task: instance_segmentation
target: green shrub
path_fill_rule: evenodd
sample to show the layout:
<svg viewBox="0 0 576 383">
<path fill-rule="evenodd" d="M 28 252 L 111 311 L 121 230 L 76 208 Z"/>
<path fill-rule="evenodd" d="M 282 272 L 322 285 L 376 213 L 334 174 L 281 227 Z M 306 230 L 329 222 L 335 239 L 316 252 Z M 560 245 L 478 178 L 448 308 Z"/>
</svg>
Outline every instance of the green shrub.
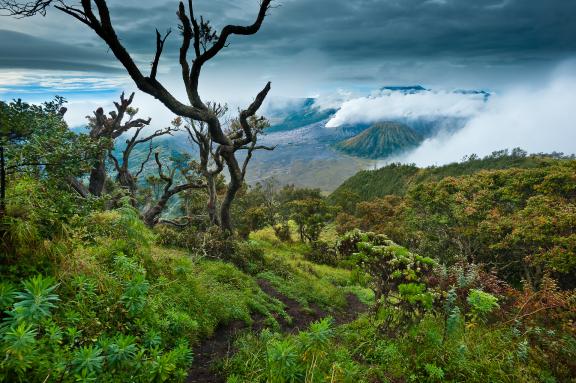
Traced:
<svg viewBox="0 0 576 383">
<path fill-rule="evenodd" d="M 274 225 L 273 228 L 275 234 L 278 239 L 279 240 L 283 242 L 291 242 L 292 240 L 291 231 L 290 226 L 288 222 L 281 222 L 281 223 Z"/>
<path fill-rule="evenodd" d="M 52 292 L 58 287 L 52 278 L 38 275 L 23 282 L 23 290 L 16 293 L 12 311 L 7 311 L 11 319 L 17 323 L 25 322 L 30 323 L 37 323 L 41 320 L 50 316 L 50 311 L 55 307 L 55 302 L 60 300 L 58 296 Z"/>
<path fill-rule="evenodd" d="M 264 269 L 264 253 L 262 249 L 251 241 L 235 243 L 231 253 L 226 254 L 222 259 L 232 263 L 240 269 L 251 274 L 256 274 Z"/>
<path fill-rule="evenodd" d="M 358 244 L 362 242 L 369 242 L 375 245 L 385 245 L 391 243 L 391 242 L 385 235 L 368 232 L 364 232 L 358 229 L 353 230 L 348 232 L 339 237 L 336 244 L 337 254 L 343 259 L 350 259 L 353 263 L 355 260 L 353 256 L 359 252 Z"/>
<path fill-rule="evenodd" d="M 143 275 L 136 275 L 134 278 L 126 282 L 124 287 L 124 291 L 120 297 L 120 301 L 125 307 L 131 317 L 134 317 L 141 313 L 146 303 L 149 284 Z"/>
<path fill-rule="evenodd" d="M 334 266 L 338 263 L 338 258 L 336 250 L 333 246 L 324 241 L 318 240 L 310 243 L 310 249 L 304 253 L 305 259 L 318 264 L 324 264 Z"/>
<path fill-rule="evenodd" d="M 348 352 L 334 343 L 336 333 L 332 319 L 328 318 L 312 323 L 308 329 L 296 335 L 284 336 L 265 330 L 258 336 L 250 334 L 239 338 L 235 344 L 238 351 L 235 356 L 225 362 L 224 369 L 228 374 L 228 382 L 274 382 L 278 383 L 295 382 L 324 382 L 328 381 L 353 383 L 358 381 L 362 371 Z"/>
<path fill-rule="evenodd" d="M 196 228 L 192 226 L 188 226 L 184 228 L 177 228 L 167 225 L 156 225 L 153 230 L 156 235 L 155 242 L 159 245 L 180 248 L 192 251 L 198 247 L 198 239 L 200 234 Z"/>
<path fill-rule="evenodd" d="M 467 299 L 467 302 L 470 306 L 470 314 L 472 322 L 476 323 L 481 321 L 485 321 L 487 316 L 494 310 L 499 307 L 498 298 L 490 294 L 480 290 L 473 289 L 470 292 Z"/>
<path fill-rule="evenodd" d="M 81 382 L 89 382 L 97 379 L 97 374 L 102 370 L 104 362 L 104 356 L 102 356 L 103 350 L 96 345 L 91 345 L 89 346 L 82 346 L 74 351 L 72 362 L 75 380 Z"/>
<path fill-rule="evenodd" d="M 382 328 L 391 334 L 396 334 L 400 327 L 405 328 L 420 318 L 427 311 L 432 309 L 434 298 L 433 290 L 428 287 L 429 278 L 436 262 L 430 258 L 411 253 L 405 248 L 397 245 L 383 236 L 358 231 L 354 231 L 345 235 L 339 242 L 339 249 L 342 254 L 348 254 L 355 249 L 359 252 L 349 255 L 360 269 L 366 272 L 371 278 L 370 286 L 374 290 L 376 302 L 374 311 L 378 313 Z"/>
<path fill-rule="evenodd" d="M 149 250 L 151 244 L 154 238 L 153 234 L 146 226 L 141 219 L 137 210 L 128 205 L 125 205 L 117 209 L 104 211 L 95 211 L 85 217 L 77 217 L 75 223 L 79 228 L 77 235 L 84 241 L 90 243 L 96 243 L 103 238 L 113 238 L 123 243 L 124 252 L 129 255 L 137 252 L 144 253 Z"/>
</svg>

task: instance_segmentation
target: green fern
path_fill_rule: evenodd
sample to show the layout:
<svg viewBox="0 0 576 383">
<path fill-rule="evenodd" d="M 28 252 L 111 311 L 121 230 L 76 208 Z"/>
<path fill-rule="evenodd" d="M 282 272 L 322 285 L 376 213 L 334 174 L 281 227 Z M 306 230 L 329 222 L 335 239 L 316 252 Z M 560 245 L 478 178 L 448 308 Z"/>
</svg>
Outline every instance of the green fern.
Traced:
<svg viewBox="0 0 576 383">
<path fill-rule="evenodd" d="M 187 339 L 181 338 L 183 339 L 179 340 L 175 348 L 171 352 L 176 360 L 177 364 L 187 367 L 192 364 L 193 360 L 193 354 L 191 350 Z"/>
<path fill-rule="evenodd" d="M 301 381 L 303 377 L 303 373 L 302 368 L 299 362 L 299 356 L 293 343 L 289 339 L 275 340 L 269 343 L 267 350 L 268 372 L 268 383 L 280 383 Z"/>
<path fill-rule="evenodd" d="M 61 344 L 63 340 L 63 333 L 59 326 L 54 323 L 50 323 L 46 328 L 46 335 L 49 341 L 49 343 L 55 346 Z"/>
<path fill-rule="evenodd" d="M 131 316 L 135 316 L 141 312 L 146 304 L 148 290 L 149 288 L 149 283 L 143 275 L 137 275 L 135 278 L 127 282 L 123 293 L 120 300 L 126 308 L 128 312 Z"/>
<path fill-rule="evenodd" d="M 26 321 L 30 323 L 36 323 L 42 319 L 50 316 L 50 309 L 57 307 L 54 303 L 60 300 L 57 294 L 52 293 L 58 286 L 51 277 L 45 277 L 38 275 L 24 282 L 23 281 L 24 290 L 17 293 L 15 298 L 17 302 L 15 303 L 12 312 L 9 313 L 17 322 Z"/>
<path fill-rule="evenodd" d="M 75 351 L 73 356 L 72 363 L 74 367 L 75 377 L 77 381 L 84 382 L 88 382 L 95 381 L 98 372 L 102 369 L 104 358 L 102 355 L 102 349 L 97 346 L 90 345 L 92 346 L 83 346 Z"/>
<path fill-rule="evenodd" d="M 152 377 L 156 379 L 152 381 L 164 382 L 168 380 L 177 367 L 174 355 L 169 353 L 163 355 L 160 351 L 152 352 L 152 366 L 151 371 Z"/>
<path fill-rule="evenodd" d="M 133 336 L 119 334 L 114 340 L 108 347 L 107 353 L 109 362 L 111 366 L 119 366 L 124 364 L 131 360 L 133 360 L 137 351 L 136 338 Z"/>
<path fill-rule="evenodd" d="M 315 354 L 324 350 L 329 344 L 334 335 L 333 323 L 334 321 L 332 317 L 327 317 L 311 324 L 309 330 L 300 334 L 300 340 L 305 355 L 308 354 Z"/>
<path fill-rule="evenodd" d="M 3 337 L 2 350 L 5 355 L 1 364 L 0 365 L 3 369 L 15 371 L 19 375 L 21 375 L 32 366 L 32 362 L 34 358 L 37 331 L 32 326 L 23 322 L 9 328 Z"/>
</svg>

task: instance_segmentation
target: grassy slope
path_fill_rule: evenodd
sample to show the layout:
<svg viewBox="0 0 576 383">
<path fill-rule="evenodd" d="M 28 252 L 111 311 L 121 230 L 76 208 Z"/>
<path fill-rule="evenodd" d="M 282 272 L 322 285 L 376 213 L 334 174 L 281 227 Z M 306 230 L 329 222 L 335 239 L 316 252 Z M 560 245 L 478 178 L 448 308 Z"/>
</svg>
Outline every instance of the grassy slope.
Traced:
<svg viewBox="0 0 576 383">
<path fill-rule="evenodd" d="M 453 322 L 445 319 L 441 311 L 427 313 L 421 321 L 405 332 L 400 332 L 393 336 L 381 331 L 382 318 L 363 314 L 350 323 L 339 325 L 325 321 L 314 323 L 296 333 L 275 334 L 267 331 L 242 334 L 235 342 L 235 354 L 224 360 L 223 369 L 230 383 L 306 381 L 315 382 L 465 382 L 527 382 L 532 383 L 570 381 L 574 380 L 556 380 L 551 371 L 558 367 L 552 357 L 549 361 L 539 349 L 528 351 L 528 343 L 516 328 L 496 323 L 475 322 L 468 317 L 459 317 Z M 337 306 L 341 292 L 352 291 L 357 288 L 349 284 L 351 271 L 312 264 L 302 259 L 303 245 L 287 245 L 274 242 L 272 229 L 265 229 L 251 235 L 251 240 L 264 248 L 271 261 L 280 262 L 272 272 L 274 276 L 263 273 L 258 276 L 269 280 L 284 294 L 298 300 L 303 304 L 314 302 L 320 304 L 333 301 Z M 292 269 L 290 277 L 278 278 L 281 269 Z M 337 287 L 335 292 L 325 291 L 322 285 L 327 282 Z M 568 376 L 570 367 L 559 366 L 559 376 Z M 298 271 L 307 274 L 306 283 L 300 280 Z M 366 292 L 359 288 L 356 292 L 360 298 Z M 539 328 L 538 337 L 543 335 Z M 329 239 L 332 235 L 324 233 Z"/>
<path fill-rule="evenodd" d="M 62 366 L 62 382 L 73 381 L 78 362 L 76 357 L 87 347 L 102 355 L 101 365 L 88 373 L 100 381 L 120 381 L 132 373 L 130 364 L 115 370 L 108 364 L 111 357 L 106 344 L 124 335 L 130 336 L 131 347 L 139 353 L 139 374 L 152 374 L 160 368 L 156 364 L 160 354 L 171 370 L 166 375 L 170 381 L 178 381 L 192 367 L 184 350 L 211 337 L 220 326 L 240 321 L 249 326 L 256 320 L 273 329 L 280 328 L 278 320 L 290 322 L 284 302 L 260 288 L 259 282 L 266 279 L 282 294 L 297 301 L 305 308 L 320 308 L 326 313 L 339 312 L 346 304 L 346 293 L 355 292 L 366 302 L 371 297 L 365 290 L 353 285 L 348 271 L 314 264 L 303 260 L 304 246 L 297 244 L 279 246 L 272 238 L 256 235 L 253 241 L 265 251 L 265 263 L 260 274 L 250 275 L 240 270 L 232 264 L 191 254 L 185 251 L 155 245 L 151 234 L 131 211 L 118 211 L 95 212 L 86 218 L 80 231 L 72 234 L 76 240 L 62 244 L 62 252 L 48 252 L 38 249 L 33 257 L 19 260 L 1 275 L 2 311 L 13 309 L 5 291 L 22 291 L 21 281 L 38 274 L 53 278 L 59 300 L 45 313 L 42 321 L 34 322 L 37 338 L 29 344 L 35 351 L 20 346 L 22 363 L 35 369 L 25 369 L 26 382 L 42 381 L 49 373 L 52 365 Z M 14 381 L 16 374 L 0 368 L 0 381 Z M 51 331 L 68 335 L 58 338 L 55 343 L 49 335 Z M 0 343 L 1 349 L 12 346 Z"/>
<path fill-rule="evenodd" d="M 483 170 L 514 168 L 528 168 L 545 166 L 554 160 L 540 157 L 516 157 L 508 156 L 506 157 L 478 159 L 459 163 L 454 163 L 438 167 L 419 168 L 414 165 L 404 165 L 392 164 L 376 170 L 367 170 L 361 171 L 347 180 L 332 193 L 330 199 L 336 200 L 347 192 L 357 193 L 361 200 L 369 200 L 391 194 L 398 195 L 403 195 L 411 185 L 423 182 L 438 180 L 448 176 L 458 176 L 470 174 Z"/>
<path fill-rule="evenodd" d="M 304 259 L 303 254 L 307 246 L 299 243 L 283 244 L 271 239 L 268 232 L 271 228 L 252 234 L 251 242 L 265 251 L 265 270 L 255 275 L 248 275 L 232 265 L 218 261 L 191 258 L 189 254 L 180 250 L 154 247 L 152 251 L 155 262 L 166 270 L 161 277 L 167 279 L 166 283 L 167 289 L 162 289 L 163 302 L 169 302 L 174 295 L 171 285 L 180 281 L 177 276 L 186 273 L 187 284 L 195 286 L 196 293 L 207 300 L 201 304 L 202 309 L 188 314 L 202 325 L 203 331 L 201 337 L 209 336 L 217 325 L 237 319 L 252 323 L 251 315 L 255 313 L 269 316 L 275 312 L 283 316 L 282 304 L 264 293 L 257 284 L 259 280 L 269 281 L 276 290 L 287 297 L 296 300 L 305 308 L 315 305 L 329 312 L 340 310 L 346 305 L 346 294 L 353 293 L 363 302 L 370 303 L 372 299 L 372 292 L 353 283 L 351 271 L 328 266 L 315 264 Z M 153 308 L 162 312 L 162 307 Z M 219 307 L 225 311 L 219 312 Z"/>
<path fill-rule="evenodd" d="M 371 291 L 354 283 L 352 271 L 325 265 L 319 265 L 306 260 L 303 255 L 307 249 L 307 245 L 299 243 L 288 244 L 277 241 L 271 228 L 267 228 L 251 234 L 251 240 L 265 251 L 267 269 L 257 275 L 257 278 L 266 280 L 272 284 L 274 288 L 284 295 L 299 302 L 303 306 L 307 307 L 311 304 L 317 305 L 328 311 L 341 310 L 346 303 L 346 295 L 350 293 L 354 294 L 363 302 L 367 304 L 372 301 L 373 295 Z"/>
</svg>

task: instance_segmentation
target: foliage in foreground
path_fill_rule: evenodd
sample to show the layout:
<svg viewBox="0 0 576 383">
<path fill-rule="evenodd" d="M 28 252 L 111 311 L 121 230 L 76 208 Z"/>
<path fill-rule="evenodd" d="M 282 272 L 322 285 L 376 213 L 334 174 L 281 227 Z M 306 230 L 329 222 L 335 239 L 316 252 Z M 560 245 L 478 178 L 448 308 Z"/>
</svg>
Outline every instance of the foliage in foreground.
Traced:
<svg viewBox="0 0 576 383">
<path fill-rule="evenodd" d="M 333 327 L 328 319 L 314 324 L 306 331 L 292 335 L 281 335 L 264 332 L 259 335 L 249 334 L 236 341 L 238 352 L 224 364 L 229 383 L 246 382 L 386 382 L 406 381 L 423 382 L 572 382 L 575 370 L 576 342 L 573 329 L 576 295 L 573 291 L 561 291 L 551 278 L 545 276 L 538 292 L 533 292 L 528 285 L 521 293 L 474 265 L 446 268 L 438 265 L 432 269 L 434 262 L 412 253 L 379 235 L 355 231 L 340 240 L 340 253 L 354 260 L 357 267 L 370 275 L 368 285 L 384 299 L 377 300 L 371 311 L 348 325 Z"/>
<path fill-rule="evenodd" d="M 61 200 L 42 199 L 48 210 L 56 213 L 57 226 L 45 221 L 47 217 L 28 203 L 35 200 L 35 193 L 43 193 L 42 188 L 30 188 L 26 199 L 10 199 L 9 213 L 17 209 L 26 217 L 39 218 L 20 222 L 10 220 L 4 223 L 7 233 L 12 233 L 12 247 L 17 250 L 1 269 L 0 300 L 3 320 L 0 329 L 0 381 L 11 382 L 133 381 L 140 382 L 183 381 L 192 363 L 191 345 L 210 335 L 219 324 L 239 320 L 252 323 L 251 314 L 257 312 L 273 320 L 271 313 L 283 311 L 280 304 L 263 293 L 253 279 L 232 265 L 221 261 L 190 257 L 181 251 L 160 249 L 153 245 L 154 236 L 143 224 L 135 210 L 128 206 L 116 210 L 83 212 L 68 204 L 69 211 L 57 205 Z M 16 228 L 25 223 L 27 230 Z"/>
<path fill-rule="evenodd" d="M 112 210 L 103 210 L 104 200 L 83 201 L 44 179 L 25 176 L 11 178 L 6 215 L 1 223 L 3 232 L 0 295 L 2 323 L 0 327 L 0 381 L 14 382 L 131 381 L 138 382 L 183 381 L 194 362 L 190 346 L 212 335 L 216 327 L 239 319 L 250 325 L 256 313 L 270 329 L 279 330 L 277 319 L 290 323 L 281 303 L 261 291 L 258 280 L 299 304 L 304 311 L 318 309 L 335 316 L 346 304 L 346 294 L 354 293 L 372 309 L 349 325 L 337 326 L 329 319 L 321 320 L 300 333 L 280 334 L 267 329 L 259 334 L 247 332 L 236 341 L 236 354 L 221 364 L 230 382 L 372 382 L 376 381 L 569 382 L 575 375 L 576 345 L 574 329 L 576 294 L 554 280 L 553 275 L 570 275 L 574 185 L 573 161 L 536 169 L 484 172 L 473 176 L 423 184 L 410 190 L 407 196 L 387 199 L 384 209 L 400 220 L 390 237 L 412 235 L 411 249 L 419 249 L 421 255 L 392 241 L 385 235 L 353 230 L 338 238 L 324 226 L 330 209 L 316 191 L 286 188 L 274 194 L 268 210 L 253 206 L 255 213 L 246 225 L 248 234 L 255 228 L 270 225 L 251 235 L 248 242 L 239 242 L 210 229 L 158 227 L 154 233 L 147 229 L 129 203 Z M 537 278 L 521 283 L 474 261 L 499 266 L 489 258 L 506 252 L 513 257 L 507 261 L 521 264 L 523 254 L 532 253 L 526 265 L 536 270 L 537 258 L 545 262 Z M 473 252 L 486 258 L 476 258 L 458 250 L 453 242 L 484 240 L 485 252 Z M 510 248 L 491 247 L 503 232 Z M 311 230 L 312 237 L 298 243 L 299 230 Z M 372 208 L 367 220 L 388 216 Z M 389 216 L 380 227 L 391 228 L 395 223 Z M 494 230 L 494 237 L 478 236 L 484 230 Z M 433 246 L 435 240 L 445 244 L 445 250 Z M 308 205 L 322 209 L 299 209 Z"/>
</svg>

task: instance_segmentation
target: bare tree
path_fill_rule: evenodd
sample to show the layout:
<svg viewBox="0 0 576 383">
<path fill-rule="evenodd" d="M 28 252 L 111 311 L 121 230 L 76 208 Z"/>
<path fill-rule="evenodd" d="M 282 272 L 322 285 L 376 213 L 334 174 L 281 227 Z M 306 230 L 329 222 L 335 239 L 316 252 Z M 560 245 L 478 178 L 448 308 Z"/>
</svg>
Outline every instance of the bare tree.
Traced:
<svg viewBox="0 0 576 383">
<path fill-rule="evenodd" d="M 224 166 L 222 158 L 217 150 L 215 150 L 212 139 L 204 122 L 197 122 L 190 119 L 190 124 L 184 126 L 188 134 L 190 141 L 198 146 L 200 160 L 198 165 L 199 171 L 205 178 L 207 185 L 208 199 L 207 208 L 210 224 L 220 226 L 220 221 L 218 213 L 217 179 L 223 170 Z M 207 103 L 208 107 L 213 109 L 215 114 L 220 118 L 224 116 L 228 109 L 226 105 Z"/>
<path fill-rule="evenodd" d="M 178 193 L 185 191 L 185 190 L 206 188 L 206 184 L 202 182 L 196 174 L 190 172 L 191 168 L 179 169 L 181 174 L 186 181 L 187 182 L 174 186 L 177 167 L 170 168 L 163 165 L 159 157 L 159 153 L 155 152 L 155 159 L 158 169 L 159 178 L 164 182 L 164 186 L 161 197 L 141 214 L 145 223 L 151 227 L 155 226 L 159 221 L 160 214 L 164 211 L 170 198 Z M 166 172 L 164 171 L 164 167 L 166 167 Z"/>
<path fill-rule="evenodd" d="M 100 196 L 103 192 L 107 174 L 106 169 L 106 153 L 113 149 L 114 144 L 114 140 L 131 129 L 136 127 L 138 135 L 142 129 L 150 124 L 151 119 L 133 119 L 139 110 L 130 107 L 134 97 L 133 92 L 127 100 L 124 96 L 123 92 L 120 98 L 120 102 L 114 102 L 117 111 L 111 111 L 108 116 L 104 112 L 103 108 L 99 108 L 94 112 L 94 116 L 88 116 L 90 129 L 89 136 L 95 140 L 99 140 L 106 144 L 102 150 L 90 173 L 88 191 L 95 196 Z M 123 119 L 128 115 L 128 119 L 125 123 Z"/>
<path fill-rule="evenodd" d="M 254 151 L 259 150 L 266 150 L 271 151 L 276 148 L 262 145 L 257 145 L 258 137 L 269 125 L 268 121 L 264 118 L 255 116 L 255 114 L 251 114 L 250 118 L 246 118 L 242 122 L 242 111 L 239 120 L 232 121 L 230 136 L 241 135 L 246 126 L 250 126 L 250 141 L 234 150 L 246 150 L 247 152 L 241 166 L 233 152 L 227 163 L 230 178 L 226 192 L 222 202 L 220 212 L 220 218 L 222 223 L 222 227 L 227 231 L 231 226 L 231 217 L 230 213 L 233 201 L 237 193 L 241 188 L 244 182 L 249 162 L 252 158 Z M 227 221 L 228 225 L 223 224 Z"/>
<path fill-rule="evenodd" d="M 112 150 L 109 150 L 108 155 L 113 162 L 116 173 L 116 179 L 119 184 L 128 190 L 132 198 L 133 205 L 135 205 L 137 189 L 137 178 L 143 171 L 146 164 L 150 159 L 153 151 L 153 139 L 166 135 L 172 135 L 172 133 L 178 131 L 178 126 L 180 123 L 177 118 L 169 127 L 156 131 L 149 135 L 141 137 L 140 135 L 145 126 L 138 127 L 131 138 L 126 140 L 126 145 L 123 149 L 119 160 L 115 155 Z M 130 169 L 130 161 L 132 152 L 137 146 L 145 143 L 149 143 L 149 148 L 147 156 L 140 164 L 137 171 L 133 174 Z"/>
<path fill-rule="evenodd" d="M 163 35 L 156 30 L 156 50 L 149 75 L 145 76 L 121 42 L 112 23 L 110 12 L 106 0 L 81 0 L 79 4 L 63 0 L 34 0 L 30 1 L 0 0 L 0 8 L 17 17 L 27 17 L 39 14 L 44 15 L 47 9 L 53 7 L 69 15 L 90 28 L 106 43 L 119 62 L 123 65 L 132 79 L 140 90 L 156 98 L 176 115 L 205 123 L 208 131 L 213 142 L 219 145 L 218 152 L 228 168 L 230 179 L 229 189 L 221 207 L 220 216 L 222 228 L 229 231 L 233 228 L 230 217 L 230 207 L 238 189 L 243 185 L 242 169 L 236 157 L 236 151 L 252 147 L 255 151 L 255 132 L 248 122 L 248 118 L 255 115 L 270 90 L 271 85 L 269 81 L 248 107 L 240 112 L 238 120 L 241 129 L 226 133 L 216 113 L 203 102 L 198 91 L 199 81 L 202 67 L 227 46 L 229 37 L 233 35 L 252 35 L 258 32 L 270 8 L 272 0 L 261 0 L 257 17 L 253 24 L 247 26 L 227 25 L 218 33 L 214 32 L 207 21 L 195 18 L 192 0 L 187 0 L 187 8 L 181 0 L 177 10 L 182 38 L 179 57 L 182 80 L 186 90 L 187 100 L 183 102 L 179 100 L 158 81 L 156 77 L 165 42 L 170 32 Z M 193 58 L 190 66 L 189 57 L 190 47 Z"/>
</svg>

